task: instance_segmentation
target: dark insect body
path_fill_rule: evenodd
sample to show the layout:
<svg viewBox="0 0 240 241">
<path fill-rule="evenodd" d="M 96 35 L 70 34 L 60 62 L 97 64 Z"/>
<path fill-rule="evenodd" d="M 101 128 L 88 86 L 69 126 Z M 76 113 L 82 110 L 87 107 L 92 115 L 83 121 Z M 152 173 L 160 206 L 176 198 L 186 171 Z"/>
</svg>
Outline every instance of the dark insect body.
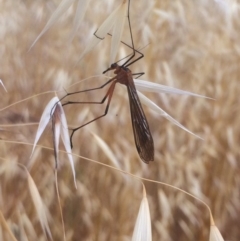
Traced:
<svg viewBox="0 0 240 241">
<path fill-rule="evenodd" d="M 154 145 L 152 137 L 149 126 L 139 99 L 133 79 L 133 75 L 137 75 L 137 78 L 145 73 L 140 73 L 132 74 L 131 70 L 127 67 L 144 57 L 142 53 L 134 48 L 130 20 L 129 16 L 130 0 L 129 0 L 128 9 L 128 20 L 131 38 L 132 42 L 132 46 L 123 43 L 134 51 L 133 52 L 125 63 L 121 65 L 118 65 L 117 62 L 112 64 L 108 69 L 103 72 L 103 74 L 113 69 L 115 76 L 99 87 L 75 92 L 71 93 L 66 93 L 68 94 L 61 99 L 63 99 L 67 96 L 83 92 L 86 92 L 100 89 L 111 83 L 111 84 L 107 92 L 102 101 L 98 102 L 86 102 L 68 101 L 62 105 L 75 104 L 103 104 L 107 99 L 107 103 L 105 111 L 103 115 L 99 116 L 88 122 L 76 128 L 72 129 L 72 133 L 70 137 L 71 146 L 73 146 L 72 143 L 73 134 L 78 130 L 83 127 L 107 115 L 109 107 L 115 87 L 116 83 L 122 84 L 126 86 L 128 91 L 129 100 L 131 116 L 133 132 L 136 148 L 142 161 L 148 164 L 149 162 L 154 160 Z M 140 55 L 138 58 L 134 59 L 136 51 Z"/>
<path fill-rule="evenodd" d="M 128 91 L 129 100 L 132 125 L 136 147 L 140 157 L 145 163 L 149 163 L 149 162 L 154 160 L 154 146 L 152 136 L 150 131 L 149 126 L 140 102 L 135 86 L 133 79 L 132 73 L 127 67 L 121 66 L 115 63 L 111 65 L 109 69 L 115 70 L 113 73 L 117 75 L 113 78 L 113 82 L 110 88 L 110 90 L 112 86 L 112 93 L 114 90 L 115 84 L 118 83 L 122 84 L 126 86 Z"/>
</svg>

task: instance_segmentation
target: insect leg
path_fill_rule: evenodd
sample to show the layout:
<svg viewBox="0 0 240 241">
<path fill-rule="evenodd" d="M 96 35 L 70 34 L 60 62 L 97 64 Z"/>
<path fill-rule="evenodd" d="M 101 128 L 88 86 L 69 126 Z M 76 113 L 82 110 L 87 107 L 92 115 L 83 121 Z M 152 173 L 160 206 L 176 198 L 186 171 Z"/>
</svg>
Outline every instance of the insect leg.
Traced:
<svg viewBox="0 0 240 241">
<path fill-rule="evenodd" d="M 76 128 L 72 129 L 72 133 L 70 137 L 71 148 L 73 148 L 72 139 L 75 132 L 81 128 L 101 118 L 105 116 L 106 115 L 107 115 L 109 107 L 111 101 L 115 86 L 116 82 L 113 82 L 109 88 L 106 94 L 101 102 L 101 104 L 102 102 L 103 104 L 108 97 L 108 100 L 104 114 L 95 118 L 92 120 Z"/>
</svg>

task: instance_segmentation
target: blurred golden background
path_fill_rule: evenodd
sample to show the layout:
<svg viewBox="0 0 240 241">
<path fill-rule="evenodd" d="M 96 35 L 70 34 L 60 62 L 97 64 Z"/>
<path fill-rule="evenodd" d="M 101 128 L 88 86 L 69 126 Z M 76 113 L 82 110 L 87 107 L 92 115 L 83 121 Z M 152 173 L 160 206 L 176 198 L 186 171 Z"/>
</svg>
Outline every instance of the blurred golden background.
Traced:
<svg viewBox="0 0 240 241">
<path fill-rule="evenodd" d="M 145 57 L 130 67 L 133 73 L 146 72 L 142 79 L 208 96 L 216 100 L 169 94 L 145 93 L 148 97 L 188 129 L 204 139 L 204 142 L 176 126 L 143 105 L 155 143 L 155 161 L 147 165 L 141 161 L 136 150 L 132 131 L 127 92 L 125 86 L 117 85 L 114 94 L 108 115 L 78 131 L 74 137 L 73 153 L 107 164 L 114 165 L 91 133 L 98 135 L 109 147 L 117 161 L 120 168 L 139 176 L 167 183 L 186 190 L 206 202 L 211 208 L 215 221 L 225 240 L 240 241 L 240 147 L 240 118 L 239 114 L 240 94 L 240 22 L 239 18 L 240 6 L 237 0 L 161 1 L 131 1 L 130 15 L 135 48 L 142 48 Z M 5 109 L 3 108 L 29 97 L 47 91 L 60 91 L 59 98 L 65 94 L 64 88 L 90 76 L 100 75 L 73 87 L 72 91 L 98 86 L 107 81 L 101 74 L 108 66 L 111 37 L 109 36 L 97 46 L 78 63 L 78 59 L 99 26 L 122 1 L 90 1 L 87 11 L 76 36 L 71 43 L 69 39 L 76 7 L 76 1 L 63 15 L 58 22 L 43 35 L 29 52 L 28 49 L 41 31 L 61 0 L 16 1 L 0 1 L 0 78 L 6 86 L 8 94 L 1 87 L 0 144 L 1 161 L 0 168 L 0 209 L 17 240 L 47 240 L 41 228 L 27 186 L 26 175 L 15 163 L 28 164 L 32 146 L 7 142 L 9 141 L 33 143 L 42 112 L 54 93 L 40 95 Z M 60 154 L 60 165 L 58 173 L 58 182 L 67 240 L 130 240 L 133 230 L 142 196 L 142 187 L 140 181 L 81 158 L 75 158 L 75 164 L 78 187 L 75 191 L 70 165 L 65 154 Z M 152 223 L 153 240 L 172 241 L 180 241 L 193 240 L 204 241 L 209 239 L 209 212 L 201 203 L 180 192 L 154 183 L 144 182 L 148 196 Z M 53 151 L 38 147 L 34 153 L 30 173 L 47 208 L 53 240 L 63 240 L 62 226 L 54 181 L 54 167 L 55 163 Z M 94 105 L 77 105 L 64 107 L 69 126 L 79 126 L 104 112 L 104 106 Z M 107 89 L 77 96 L 78 100 L 100 100 Z M 40 140 L 40 145 L 53 147 L 51 123 Z M 117 60 L 132 52 L 129 48 L 121 43 Z M 130 43 L 129 30 L 126 20 L 122 41 Z M 11 240 L 1 225 L 0 240 Z"/>
</svg>

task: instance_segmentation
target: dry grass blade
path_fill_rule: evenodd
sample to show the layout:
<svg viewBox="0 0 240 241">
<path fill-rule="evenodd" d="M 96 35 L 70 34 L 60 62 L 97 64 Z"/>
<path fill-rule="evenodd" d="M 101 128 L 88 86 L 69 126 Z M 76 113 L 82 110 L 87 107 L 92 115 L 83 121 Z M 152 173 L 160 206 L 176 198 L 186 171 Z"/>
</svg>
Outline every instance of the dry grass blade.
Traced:
<svg viewBox="0 0 240 241">
<path fill-rule="evenodd" d="M 72 31 L 70 35 L 70 41 L 72 41 L 77 32 L 81 22 L 84 17 L 86 10 L 88 6 L 89 0 L 79 0 L 78 3 L 75 16 L 73 23 L 73 27 Z"/>
<path fill-rule="evenodd" d="M 134 82 L 136 87 L 139 91 L 143 91 L 161 93 L 175 94 L 182 95 L 186 95 L 190 96 L 199 97 L 203 98 L 212 99 L 212 98 L 197 94 L 187 91 L 182 90 L 175 88 L 167 86 L 152 82 L 138 79 L 134 79 Z"/>
<path fill-rule="evenodd" d="M 35 139 L 33 146 L 32 152 L 30 157 L 30 159 L 34 151 L 35 147 L 41 136 L 46 126 L 50 120 L 53 113 L 56 107 L 56 103 L 58 103 L 59 99 L 57 97 L 53 97 L 49 102 L 45 108 L 41 117 L 38 128 Z"/>
<path fill-rule="evenodd" d="M 92 38 L 90 42 L 86 47 L 82 54 L 80 55 L 79 60 L 79 61 L 90 51 L 103 39 L 105 38 L 105 37 L 108 33 L 112 27 L 115 22 L 119 12 L 122 6 L 122 4 L 115 9 L 101 25 L 97 30 L 94 35 L 95 35 L 94 38 Z"/>
<path fill-rule="evenodd" d="M 110 30 L 111 28 L 115 22 L 118 15 L 119 10 L 121 9 L 122 4 L 120 5 L 109 15 L 107 19 L 105 19 L 105 20 L 97 30 L 95 34 L 98 38 L 102 39 L 105 38 L 105 37 Z"/>
<path fill-rule="evenodd" d="M 161 191 L 163 190 L 161 188 L 158 192 L 160 206 L 161 208 L 161 212 L 162 218 L 166 220 L 172 216 L 172 212 L 169 202 L 168 198 L 165 193 L 165 192 Z"/>
<path fill-rule="evenodd" d="M 0 78 L 0 83 L 3 87 L 6 92 L 7 92 L 7 90 L 4 85 L 1 79 Z"/>
<path fill-rule="evenodd" d="M 150 241 L 152 240 L 151 221 L 149 207 L 145 189 L 144 184 L 143 186 L 143 199 L 142 199 L 138 215 L 135 225 L 133 234 L 132 239 L 132 241 Z"/>
<path fill-rule="evenodd" d="M 61 124 L 60 120 L 61 112 L 59 105 L 57 104 L 52 116 L 52 121 L 53 139 L 54 149 L 55 163 L 55 167 L 56 169 L 58 168 L 59 158 L 58 160 L 59 146 L 60 132 Z"/>
<path fill-rule="evenodd" d="M 104 152 L 109 159 L 113 164 L 116 167 L 120 169 L 120 166 L 117 159 L 115 157 L 113 153 L 107 144 L 97 135 L 93 133 L 92 134 L 96 140 L 99 146 Z"/>
<path fill-rule="evenodd" d="M 11 240 L 16 241 L 17 241 L 17 240 L 13 234 L 6 221 L 0 209 L 0 223 L 4 230 L 8 233 L 11 238 Z"/>
<path fill-rule="evenodd" d="M 27 175 L 28 184 L 30 192 L 35 208 L 40 222 L 43 230 L 46 236 L 47 235 L 52 241 L 52 237 L 51 232 L 49 227 L 46 213 L 45 206 L 42 200 L 38 190 L 29 172 L 27 172 L 28 176 Z"/>
<path fill-rule="evenodd" d="M 59 209 L 61 217 L 62 226 L 63 230 L 64 241 L 66 241 L 66 237 L 65 226 L 63 216 L 61 204 L 59 192 L 58 183 L 57 170 L 55 170 L 55 182 L 57 194 L 58 203 L 59 205 Z"/>
<path fill-rule="evenodd" d="M 65 114 L 63 108 L 61 104 L 58 105 L 60 115 L 61 131 L 60 129 L 61 138 L 63 142 L 65 148 L 68 155 L 68 157 L 71 167 L 73 175 L 75 187 L 77 190 L 76 177 L 74 165 L 73 156 L 72 158 L 72 153 L 69 136 L 68 130 L 68 126 Z"/>
<path fill-rule="evenodd" d="M 110 57 L 109 66 L 113 63 L 115 62 L 116 57 L 119 46 L 121 39 L 124 25 L 126 17 L 127 3 L 127 2 L 128 1 L 124 0 L 119 10 L 116 15 L 116 18 L 113 29 L 111 47 L 111 52 Z"/>
<path fill-rule="evenodd" d="M 75 0 L 62 0 L 62 1 L 57 8 L 50 18 L 49 20 L 41 32 L 37 37 L 31 46 L 30 45 L 29 52 L 31 49 L 42 36 L 52 25 L 54 25 L 64 12 L 67 11 L 67 10 L 73 2 Z"/>
<path fill-rule="evenodd" d="M 167 119 L 175 125 L 179 127 L 189 133 L 200 139 L 202 139 L 202 138 L 192 132 L 178 122 L 172 117 L 164 111 L 158 106 L 144 95 L 140 92 L 138 90 L 138 94 L 140 98 L 142 103 L 148 106 L 148 107 L 164 117 L 165 118 Z"/>
<path fill-rule="evenodd" d="M 34 228 L 33 224 L 28 215 L 25 214 L 27 213 L 20 213 L 19 211 L 18 218 L 18 219 L 21 224 L 23 229 L 24 229 L 24 233 L 27 232 L 27 236 L 33 238 L 30 240 L 37 240 L 37 236 L 36 231 Z M 23 208 L 24 210 L 24 207 Z"/>
</svg>

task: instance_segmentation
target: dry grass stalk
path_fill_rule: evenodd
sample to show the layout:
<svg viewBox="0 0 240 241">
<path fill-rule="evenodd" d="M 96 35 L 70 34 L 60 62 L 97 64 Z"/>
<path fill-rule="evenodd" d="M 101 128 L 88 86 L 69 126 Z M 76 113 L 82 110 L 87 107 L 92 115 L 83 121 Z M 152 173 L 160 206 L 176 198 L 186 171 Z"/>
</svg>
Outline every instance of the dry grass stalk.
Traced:
<svg viewBox="0 0 240 241">
<path fill-rule="evenodd" d="M 0 209 L 0 219 L 1 227 L 3 227 L 3 230 L 6 231 L 11 238 L 11 240 L 16 241 L 17 241 L 17 240 L 9 227 Z"/>
<path fill-rule="evenodd" d="M 27 175 L 28 184 L 31 196 L 36 210 L 38 215 L 39 220 L 41 224 L 43 230 L 47 237 L 48 236 L 53 241 L 50 229 L 48 223 L 46 212 L 46 208 L 43 202 L 36 185 L 31 176 L 30 173 L 27 172 L 28 176 Z"/>
</svg>

